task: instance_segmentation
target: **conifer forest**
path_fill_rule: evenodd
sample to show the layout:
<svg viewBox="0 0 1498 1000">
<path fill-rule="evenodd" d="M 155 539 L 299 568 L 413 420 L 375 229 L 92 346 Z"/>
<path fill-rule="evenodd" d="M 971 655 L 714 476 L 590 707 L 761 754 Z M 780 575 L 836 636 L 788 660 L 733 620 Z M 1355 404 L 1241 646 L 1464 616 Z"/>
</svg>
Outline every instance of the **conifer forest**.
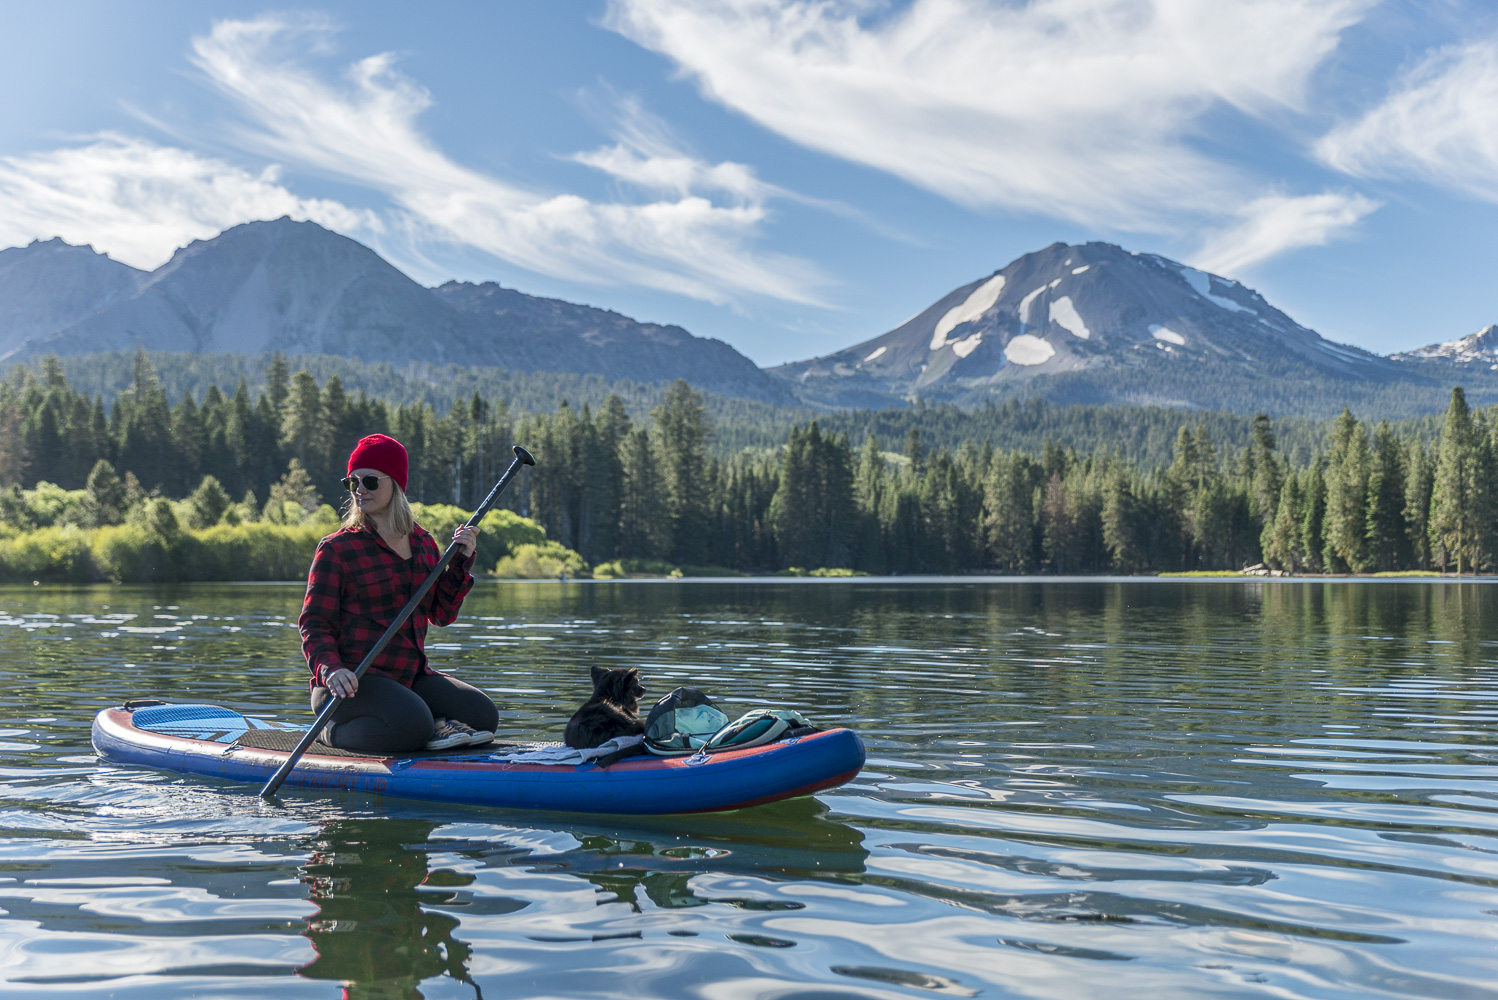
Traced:
<svg viewBox="0 0 1498 1000">
<path fill-rule="evenodd" d="M 702 395 L 682 381 L 669 386 L 646 416 L 634 418 L 618 394 L 576 408 L 564 400 L 550 412 L 523 412 L 477 392 L 439 412 L 427 401 L 388 402 L 273 359 L 260 392 L 245 383 L 169 400 L 148 357 L 141 354 L 130 387 L 109 401 L 74 390 L 55 357 L 13 369 L 0 392 L 0 536 L 72 525 L 81 531 L 127 522 L 161 497 L 177 502 L 193 529 L 264 520 L 286 525 L 340 499 L 346 457 L 359 437 L 379 430 L 402 440 L 411 454 L 411 500 L 473 509 L 508 463 L 513 442 L 531 449 L 538 463 L 513 485 L 501 504 L 544 528 L 547 540 L 578 554 L 577 567 L 623 561 L 703 571 L 839 570 L 877 574 L 1083 574 L 1231 570 L 1257 564 L 1295 574 L 1413 571 L 1492 572 L 1498 563 L 1498 411 L 1470 407 L 1460 387 L 1430 432 L 1342 412 L 1312 448 L 1282 449 L 1272 419 L 1258 414 L 1245 444 L 1229 447 L 1184 411 L 1167 463 L 1142 465 L 1105 446 L 1084 453 L 1049 440 L 1030 450 L 970 438 L 955 446 L 933 442 L 913 426 L 903 437 L 885 440 L 870 432 L 856 446 L 834 416 L 794 424 L 780 443 L 726 453 L 712 446 L 717 428 Z"/>
</svg>

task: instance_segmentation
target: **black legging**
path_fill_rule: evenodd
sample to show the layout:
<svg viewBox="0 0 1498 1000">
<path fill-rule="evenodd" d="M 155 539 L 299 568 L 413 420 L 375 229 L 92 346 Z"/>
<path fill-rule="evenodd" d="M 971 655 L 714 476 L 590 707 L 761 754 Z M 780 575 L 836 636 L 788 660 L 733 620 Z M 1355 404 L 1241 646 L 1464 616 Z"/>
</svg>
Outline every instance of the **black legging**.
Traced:
<svg viewBox="0 0 1498 1000">
<path fill-rule="evenodd" d="M 482 731 L 494 732 L 498 724 L 498 710 L 491 700 L 479 689 L 442 673 L 432 672 L 418 676 L 410 689 L 387 677 L 370 673 L 361 678 L 354 696 L 342 702 L 321 735 L 322 742 L 338 748 L 368 753 L 400 753 L 421 749 L 433 736 L 435 717 L 454 719 Z M 320 710 L 330 696 L 324 687 L 313 687 L 310 702 L 315 713 Z"/>
</svg>

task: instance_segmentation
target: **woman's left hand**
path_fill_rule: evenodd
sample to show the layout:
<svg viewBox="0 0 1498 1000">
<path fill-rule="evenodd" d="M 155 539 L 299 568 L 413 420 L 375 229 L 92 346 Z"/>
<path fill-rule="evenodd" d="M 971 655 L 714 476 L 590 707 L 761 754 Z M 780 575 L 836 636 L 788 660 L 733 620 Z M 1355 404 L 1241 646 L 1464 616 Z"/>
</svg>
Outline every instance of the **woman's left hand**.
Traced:
<svg viewBox="0 0 1498 1000">
<path fill-rule="evenodd" d="M 454 532 L 453 541 L 464 549 L 464 554 L 470 556 L 476 551 L 478 531 L 477 527 L 464 524 L 458 527 Z"/>
</svg>

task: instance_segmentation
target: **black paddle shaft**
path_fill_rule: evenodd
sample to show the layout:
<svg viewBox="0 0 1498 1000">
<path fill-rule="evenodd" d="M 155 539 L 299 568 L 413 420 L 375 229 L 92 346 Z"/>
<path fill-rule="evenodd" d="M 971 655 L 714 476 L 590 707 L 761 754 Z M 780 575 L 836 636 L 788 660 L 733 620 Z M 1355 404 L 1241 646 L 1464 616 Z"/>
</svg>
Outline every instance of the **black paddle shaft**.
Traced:
<svg viewBox="0 0 1498 1000">
<path fill-rule="evenodd" d="M 354 672 L 356 680 L 362 677 L 370 665 L 412 614 L 450 562 L 458 547 L 455 541 L 449 544 L 433 569 L 415 593 L 365 656 Z M 261 797 L 269 798 L 273 796 L 308 748 L 325 726 L 343 698 L 334 694 L 323 706 L 310 729 L 304 735 L 286 760 L 269 779 L 260 792 Z M 535 465 L 534 458 L 523 448 L 517 444 L 513 449 L 515 457 L 493 488 L 464 526 L 477 525 L 522 466 Z"/>
</svg>

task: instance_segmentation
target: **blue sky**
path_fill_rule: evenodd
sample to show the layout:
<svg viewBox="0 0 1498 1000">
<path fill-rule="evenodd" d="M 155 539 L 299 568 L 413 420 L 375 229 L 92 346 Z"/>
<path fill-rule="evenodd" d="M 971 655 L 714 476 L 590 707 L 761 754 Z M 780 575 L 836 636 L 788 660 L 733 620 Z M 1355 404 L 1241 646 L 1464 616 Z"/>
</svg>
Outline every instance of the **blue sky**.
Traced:
<svg viewBox="0 0 1498 1000">
<path fill-rule="evenodd" d="M 1498 4 L 1460 0 L 1013 0 L 581 0 L 456 4 L 339 3 L 293 8 L 234 2 L 0 2 L 0 58 L 8 100 L 0 102 L 0 248 L 58 235 L 144 269 L 160 265 L 181 245 L 252 218 L 308 217 L 370 245 L 421 283 L 493 279 L 528 292 L 597 305 L 726 340 L 763 366 L 827 353 L 883 333 L 949 291 L 1051 242 L 1101 240 L 1169 256 L 1242 281 L 1323 336 L 1385 353 L 1463 336 L 1498 318 Z"/>
</svg>

